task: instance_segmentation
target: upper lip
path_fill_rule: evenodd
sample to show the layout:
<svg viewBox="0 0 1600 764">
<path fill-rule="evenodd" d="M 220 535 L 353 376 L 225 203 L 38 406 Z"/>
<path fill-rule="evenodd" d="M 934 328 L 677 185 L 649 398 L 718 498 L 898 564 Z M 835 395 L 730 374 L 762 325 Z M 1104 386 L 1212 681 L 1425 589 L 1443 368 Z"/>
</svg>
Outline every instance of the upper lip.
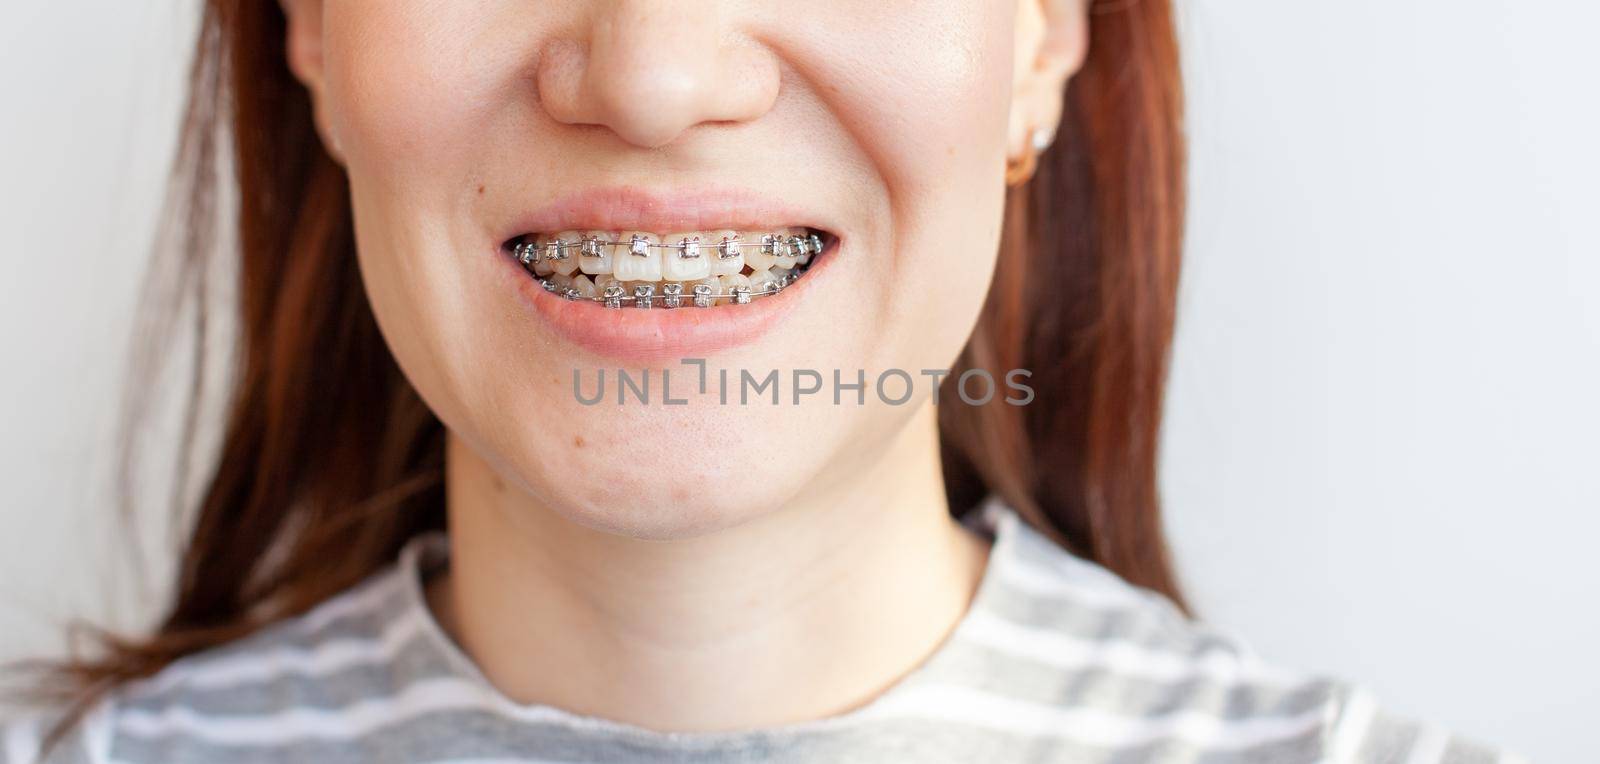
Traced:
<svg viewBox="0 0 1600 764">
<path fill-rule="evenodd" d="M 627 185 L 592 188 L 566 195 L 518 217 L 501 237 L 503 242 L 524 234 L 588 230 L 615 231 L 637 230 L 664 234 L 668 233 L 722 229 L 744 230 L 780 226 L 804 226 L 824 230 L 837 235 L 837 229 L 818 212 L 798 204 L 740 188 L 654 188 Z"/>
</svg>

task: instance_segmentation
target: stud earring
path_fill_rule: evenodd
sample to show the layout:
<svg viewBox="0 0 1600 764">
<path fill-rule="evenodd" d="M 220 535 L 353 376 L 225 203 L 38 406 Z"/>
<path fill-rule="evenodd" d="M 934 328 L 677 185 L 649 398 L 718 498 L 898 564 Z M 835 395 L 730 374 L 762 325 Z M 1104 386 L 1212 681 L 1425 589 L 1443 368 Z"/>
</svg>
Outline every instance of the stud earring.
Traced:
<svg viewBox="0 0 1600 764">
<path fill-rule="evenodd" d="M 1054 131 L 1048 128 L 1035 128 L 1029 134 L 1029 144 L 1022 157 L 1014 159 L 1008 159 L 1005 176 L 1007 186 L 1018 186 L 1030 180 L 1037 167 L 1038 155 L 1049 148 L 1054 139 Z"/>
</svg>

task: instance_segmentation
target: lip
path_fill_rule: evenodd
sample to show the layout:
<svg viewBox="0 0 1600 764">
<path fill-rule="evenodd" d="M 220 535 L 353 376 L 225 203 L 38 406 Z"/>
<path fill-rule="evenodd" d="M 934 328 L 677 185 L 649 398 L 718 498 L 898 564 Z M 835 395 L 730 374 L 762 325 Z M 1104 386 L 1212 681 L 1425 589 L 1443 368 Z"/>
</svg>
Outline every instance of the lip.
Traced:
<svg viewBox="0 0 1600 764">
<path fill-rule="evenodd" d="M 804 297 L 827 277 L 832 261 L 844 245 L 844 235 L 814 214 L 785 203 L 742 190 L 653 191 L 631 186 L 588 190 L 560 199 L 519 219 L 491 247 L 521 297 L 537 317 L 561 337 L 600 357 L 644 363 L 673 362 L 686 357 L 701 357 L 756 342 L 777 328 Z M 827 250 L 815 258 L 804 276 L 777 294 L 752 300 L 749 304 L 696 308 L 609 309 L 591 301 L 571 301 L 546 291 L 533 276 L 503 251 L 503 241 L 525 233 L 573 230 L 643 230 L 663 233 L 724 228 L 745 229 L 771 225 L 806 226 L 828 231 L 836 238 Z"/>
<path fill-rule="evenodd" d="M 571 230 L 636 230 L 667 234 L 676 232 L 727 228 L 746 229 L 762 226 L 805 226 L 821 229 L 843 238 L 833 221 L 824 219 L 817 211 L 744 189 L 703 187 L 651 189 L 638 186 L 617 186 L 589 189 L 561 198 L 514 220 L 512 227 L 500 233 L 496 246 L 514 237 L 529 233 L 552 233 Z"/>
</svg>

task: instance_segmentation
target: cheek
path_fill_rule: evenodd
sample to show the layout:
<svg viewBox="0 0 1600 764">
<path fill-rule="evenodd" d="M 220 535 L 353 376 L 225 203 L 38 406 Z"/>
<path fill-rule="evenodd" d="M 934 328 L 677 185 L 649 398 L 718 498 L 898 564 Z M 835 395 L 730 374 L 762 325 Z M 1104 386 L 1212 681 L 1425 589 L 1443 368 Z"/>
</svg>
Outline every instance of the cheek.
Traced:
<svg viewBox="0 0 1600 764">
<path fill-rule="evenodd" d="M 495 150 L 486 139 L 503 134 L 497 122 L 510 108 L 505 89 L 518 83 L 518 62 L 508 43 L 491 41 L 492 18 L 448 11 L 451 4 L 403 0 L 341 0 L 327 4 L 325 23 L 326 115 L 348 171 L 364 283 L 376 317 L 397 360 L 435 410 L 448 418 L 452 410 L 484 405 L 481 360 L 497 355 L 481 348 L 495 340 L 481 329 L 509 319 L 492 313 L 495 304 L 470 298 L 483 292 L 477 223 L 482 171 Z"/>
<path fill-rule="evenodd" d="M 892 285 L 881 325 L 889 333 L 881 347 L 901 349 L 893 364 L 946 365 L 964 345 L 981 309 L 994 265 L 1002 217 L 1007 116 L 1011 99 L 1013 20 L 1004 3 L 934 2 L 880 23 L 865 23 L 830 56 L 823 92 L 859 147 L 866 151 L 883 181 L 893 224 L 883 235 L 893 256 L 872 263 L 878 283 Z"/>
<path fill-rule="evenodd" d="M 382 178 L 393 190 L 414 193 L 454 189 L 468 180 L 459 173 L 473 164 L 473 153 L 503 100 L 500 96 L 506 82 L 515 80 L 516 59 L 497 53 L 484 29 L 492 21 L 473 14 L 449 13 L 445 2 L 342 0 L 327 4 L 325 34 L 328 121 L 353 175 Z M 439 183 L 455 171 L 454 183 Z"/>
<path fill-rule="evenodd" d="M 338 0 L 325 6 L 325 114 L 349 175 L 363 278 L 377 317 L 397 358 L 422 391 L 472 398 L 495 368 L 481 361 L 501 355 L 483 347 L 497 339 L 481 329 L 510 318 L 492 313 L 497 303 L 479 299 L 491 262 L 482 250 L 482 230 L 478 229 L 485 171 L 508 150 L 492 140 L 518 136 L 514 110 L 534 93 L 523 93 L 524 49 L 493 11 L 462 13 L 457 4 L 415 0 Z M 436 409 L 450 409 L 448 401 L 432 400 Z"/>
<path fill-rule="evenodd" d="M 863 23 L 860 36 L 830 51 L 837 86 L 828 89 L 840 95 L 840 112 L 857 115 L 853 127 L 861 143 L 875 152 L 878 166 L 893 191 L 913 199 L 966 184 L 966 196 L 975 197 L 989 189 L 969 184 L 999 177 L 998 163 L 1003 162 L 1006 116 L 1010 101 L 1012 22 L 1002 3 L 947 2 L 936 9 L 920 9 L 911 17 L 886 18 L 882 24 Z"/>
</svg>

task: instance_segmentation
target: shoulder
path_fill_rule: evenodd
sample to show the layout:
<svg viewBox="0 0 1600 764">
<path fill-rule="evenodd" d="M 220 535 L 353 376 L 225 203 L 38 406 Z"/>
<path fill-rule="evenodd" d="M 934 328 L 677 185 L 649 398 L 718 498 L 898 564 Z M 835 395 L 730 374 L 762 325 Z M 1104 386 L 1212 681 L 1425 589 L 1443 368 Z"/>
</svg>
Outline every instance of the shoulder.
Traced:
<svg viewBox="0 0 1600 764">
<path fill-rule="evenodd" d="M 1426 762 L 1443 764 L 1526 764 L 1520 756 L 1460 737 L 1438 726 L 1389 712 L 1380 707 L 1368 692 L 1358 687 L 1344 687 L 1332 709 L 1324 738 L 1331 760 L 1361 764 L 1386 764 L 1390 762 Z"/>
<path fill-rule="evenodd" d="M 227 743 L 271 743 L 283 721 L 304 716 L 307 709 L 341 707 L 387 696 L 395 682 L 397 662 L 404 663 L 411 640 L 405 631 L 417 628 L 407 607 L 408 594 L 399 575 L 391 568 L 303 614 L 271 625 L 247 637 L 187 656 L 149 677 L 119 687 L 95 704 L 50 751 L 49 764 L 72 764 L 117 761 L 213 761 Z M 34 763 L 39 745 L 57 717 L 39 714 L 5 724 L 0 764 Z"/>
<path fill-rule="evenodd" d="M 1067 744 L 1086 743 L 1159 757 L 1156 751 L 1184 752 L 1215 761 L 1448 762 L 1512 762 L 1517 758 L 1461 739 L 1439 728 L 1387 712 L 1363 688 L 1335 679 L 1288 670 L 1263 661 L 1241 641 L 1190 617 L 1159 594 L 1130 585 L 1109 570 L 1071 554 L 1004 508 L 990 511 L 997 539 L 974 611 L 958 630 L 972 659 L 963 666 L 963 678 L 1040 712 L 1039 732 L 1059 737 Z M 1058 732 L 1067 726 L 1099 729 L 1093 736 Z"/>
</svg>

